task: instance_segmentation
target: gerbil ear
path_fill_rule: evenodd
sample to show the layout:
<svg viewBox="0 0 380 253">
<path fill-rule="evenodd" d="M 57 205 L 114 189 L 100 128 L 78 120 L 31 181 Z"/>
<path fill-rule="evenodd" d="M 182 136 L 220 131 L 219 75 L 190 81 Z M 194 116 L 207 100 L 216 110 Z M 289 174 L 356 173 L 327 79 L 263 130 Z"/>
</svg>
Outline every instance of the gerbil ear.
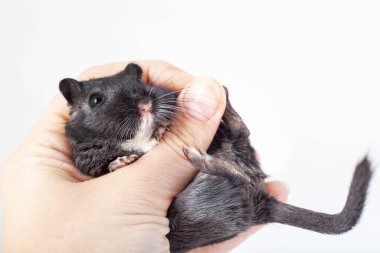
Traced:
<svg viewBox="0 0 380 253">
<path fill-rule="evenodd" d="M 59 84 L 59 88 L 61 92 L 66 99 L 69 104 L 72 105 L 80 95 L 81 89 L 81 85 L 77 80 L 70 78 L 66 78 L 62 80 L 61 80 Z"/>
<path fill-rule="evenodd" d="M 136 64 L 132 63 L 129 63 L 126 67 L 124 71 L 127 75 L 131 75 L 136 77 L 137 79 L 141 79 L 142 75 L 142 70 L 140 66 Z"/>
</svg>

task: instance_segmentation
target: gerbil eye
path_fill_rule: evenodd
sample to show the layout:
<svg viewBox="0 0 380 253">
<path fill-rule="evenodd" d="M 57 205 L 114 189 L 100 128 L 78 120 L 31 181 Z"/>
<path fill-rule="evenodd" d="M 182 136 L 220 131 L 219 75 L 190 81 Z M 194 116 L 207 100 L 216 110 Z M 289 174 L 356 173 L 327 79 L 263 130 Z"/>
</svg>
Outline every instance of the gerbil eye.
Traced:
<svg viewBox="0 0 380 253">
<path fill-rule="evenodd" d="M 97 93 L 90 95 L 89 103 L 92 108 L 98 105 L 103 102 L 104 98 L 103 95 Z"/>
</svg>

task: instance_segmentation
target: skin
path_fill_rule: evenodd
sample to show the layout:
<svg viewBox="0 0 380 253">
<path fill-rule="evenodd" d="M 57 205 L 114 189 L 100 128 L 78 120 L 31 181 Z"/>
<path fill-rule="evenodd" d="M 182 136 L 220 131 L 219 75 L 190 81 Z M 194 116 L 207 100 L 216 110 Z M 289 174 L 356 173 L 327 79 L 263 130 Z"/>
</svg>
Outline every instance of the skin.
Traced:
<svg viewBox="0 0 380 253">
<path fill-rule="evenodd" d="M 74 167 L 69 146 L 63 129 L 68 118 L 68 109 L 64 98 L 59 94 L 52 99 L 45 111 L 20 147 L 6 160 L 0 171 L 0 189 L 3 211 L 3 252 L 169 252 L 169 244 L 166 235 L 169 231 L 166 213 L 172 200 L 187 184 L 197 172 L 184 157 L 181 150 L 182 146 L 196 146 L 206 150 L 214 135 L 225 107 L 224 91 L 218 81 L 205 77 L 195 77 L 165 62 L 149 61 L 136 62 L 143 68 L 145 82 L 153 81 L 164 84 L 176 90 L 192 87 L 181 92 L 180 96 L 184 96 L 186 91 L 195 99 L 202 100 L 202 95 L 193 97 L 201 87 L 207 90 L 207 102 L 215 106 L 201 109 L 202 117 L 191 112 L 180 118 L 180 122 L 173 122 L 170 131 L 165 134 L 165 141 L 160 143 L 151 151 L 134 163 L 125 168 L 98 178 L 92 178 L 82 174 Z M 228 252 L 261 227 L 257 226 L 226 242 L 197 249 L 190 252 Z M 115 74 L 124 68 L 128 62 L 122 62 L 90 68 L 83 72 L 78 79 L 83 80 Z M 286 201 L 287 189 L 281 182 L 271 182 L 266 184 L 267 191 L 281 201 Z M 186 109 L 192 106 L 183 102 L 180 106 Z M 193 133 L 197 133 L 197 139 L 193 138 Z"/>
</svg>

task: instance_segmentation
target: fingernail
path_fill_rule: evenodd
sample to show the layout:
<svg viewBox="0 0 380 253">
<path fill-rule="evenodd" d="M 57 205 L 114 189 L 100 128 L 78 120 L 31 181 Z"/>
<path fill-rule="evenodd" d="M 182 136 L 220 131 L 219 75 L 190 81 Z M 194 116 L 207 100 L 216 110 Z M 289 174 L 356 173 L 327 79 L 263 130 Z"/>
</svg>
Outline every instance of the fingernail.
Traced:
<svg viewBox="0 0 380 253">
<path fill-rule="evenodd" d="M 199 80 L 194 80 L 191 85 L 187 87 L 184 91 L 183 100 L 183 104 L 185 108 L 187 113 L 197 120 L 206 121 L 212 118 L 216 112 L 219 106 L 221 95 L 221 91 L 222 87 L 218 83 L 213 80 L 206 78 L 199 78 Z"/>
</svg>

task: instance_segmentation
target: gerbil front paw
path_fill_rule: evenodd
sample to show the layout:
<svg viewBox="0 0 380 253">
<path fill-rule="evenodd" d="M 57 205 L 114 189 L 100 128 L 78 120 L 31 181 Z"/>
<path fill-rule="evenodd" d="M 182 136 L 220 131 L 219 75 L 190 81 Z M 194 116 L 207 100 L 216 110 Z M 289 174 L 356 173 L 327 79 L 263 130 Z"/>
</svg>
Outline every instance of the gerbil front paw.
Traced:
<svg viewBox="0 0 380 253">
<path fill-rule="evenodd" d="M 164 133 L 168 130 L 169 130 L 168 125 L 167 123 L 166 125 L 162 125 L 158 127 L 155 133 L 155 137 L 157 141 L 160 141 L 161 140 Z"/>
<path fill-rule="evenodd" d="M 119 157 L 115 160 L 109 164 L 108 168 L 110 172 L 112 172 L 125 166 L 131 163 L 137 159 L 138 157 L 139 156 L 133 154 L 128 156 Z"/>
</svg>

